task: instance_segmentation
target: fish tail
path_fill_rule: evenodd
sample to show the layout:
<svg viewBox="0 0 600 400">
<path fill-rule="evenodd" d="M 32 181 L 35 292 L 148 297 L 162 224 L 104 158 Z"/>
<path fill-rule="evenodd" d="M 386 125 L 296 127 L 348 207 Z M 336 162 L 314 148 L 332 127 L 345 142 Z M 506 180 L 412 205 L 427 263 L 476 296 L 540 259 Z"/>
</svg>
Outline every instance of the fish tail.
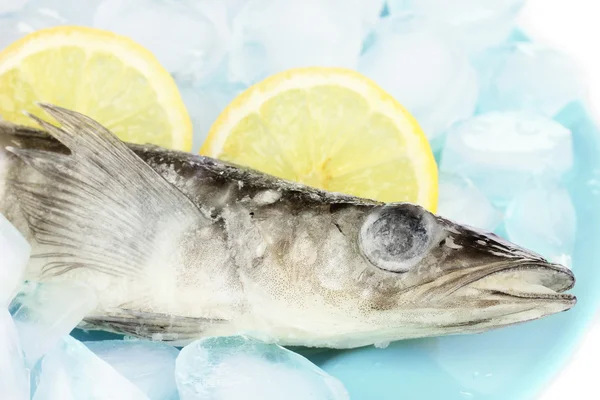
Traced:
<svg viewBox="0 0 600 400">
<path fill-rule="evenodd" d="M 77 271 L 84 271 L 86 275 L 99 274 L 139 281 L 147 274 L 149 265 L 169 264 L 171 255 L 177 253 L 177 238 L 191 225 L 208 221 L 189 199 L 164 179 L 107 129 L 91 119 L 75 112 L 49 105 L 40 105 L 46 113 L 59 123 L 59 127 L 32 115 L 44 132 L 3 123 L 0 129 L 0 139 L 2 143 L 2 159 L 8 167 L 2 182 L 2 192 L 9 220 L 16 221 L 21 229 L 28 229 L 36 259 L 43 264 L 38 267 L 40 281 Z M 17 204 L 25 226 L 14 210 Z"/>
<path fill-rule="evenodd" d="M 9 171 L 13 170 L 16 159 L 6 150 L 6 147 L 11 145 L 16 135 L 17 126 L 0 120 L 0 212 L 5 213 L 6 204 L 3 200 L 7 194 L 7 182 L 9 174 Z"/>
<path fill-rule="evenodd" d="M 6 191 L 6 183 L 8 176 L 8 171 L 11 166 L 12 162 L 10 153 L 4 148 L 10 144 L 10 131 L 4 123 L 0 122 L 0 212 L 4 213 L 3 207 L 3 203 L 2 199 L 4 198 Z"/>
<path fill-rule="evenodd" d="M 31 239 L 31 233 L 24 217 L 20 211 L 14 190 L 10 184 L 13 180 L 19 179 L 25 176 L 27 172 L 25 164 L 16 156 L 6 149 L 10 147 L 19 147 L 23 145 L 33 146 L 36 141 L 38 146 L 43 142 L 51 139 L 48 135 L 35 129 L 13 124 L 5 121 L 0 121 L 0 211 L 27 239 Z"/>
<path fill-rule="evenodd" d="M 54 125 L 32 115 L 42 131 L 0 121 L 0 211 L 23 233 L 32 246 L 32 257 L 25 273 L 28 280 L 40 282 L 58 279 L 86 284 L 104 293 L 102 304 L 84 320 L 87 329 L 103 328 L 120 333 L 148 337 L 159 334 L 166 340 L 187 340 L 194 337 L 206 326 L 225 322 L 212 318 L 190 318 L 166 312 L 142 311 L 150 295 L 161 309 L 170 310 L 169 303 L 177 289 L 176 274 L 181 264 L 198 256 L 192 250 L 199 227 L 213 223 L 192 201 L 155 171 L 110 131 L 95 121 L 78 113 L 50 105 L 39 106 L 59 124 Z"/>
<path fill-rule="evenodd" d="M 10 186 L 8 182 L 17 176 L 24 166 L 24 162 L 7 150 L 7 147 L 42 149 L 60 152 L 64 153 L 68 150 L 59 142 L 43 131 L 33 128 L 15 124 L 6 121 L 0 120 L 0 212 L 5 212 L 7 207 L 5 199 L 10 196 Z"/>
</svg>

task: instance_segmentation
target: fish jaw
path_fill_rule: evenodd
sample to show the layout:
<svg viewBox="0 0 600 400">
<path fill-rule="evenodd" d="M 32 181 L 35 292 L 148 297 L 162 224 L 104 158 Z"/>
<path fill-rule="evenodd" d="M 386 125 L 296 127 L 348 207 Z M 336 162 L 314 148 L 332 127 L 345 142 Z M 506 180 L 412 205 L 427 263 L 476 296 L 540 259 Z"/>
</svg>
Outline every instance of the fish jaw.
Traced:
<svg viewBox="0 0 600 400">
<path fill-rule="evenodd" d="M 394 308 L 387 310 L 376 319 L 369 328 L 363 326 L 346 335 L 330 338 L 316 345 L 338 348 L 351 348 L 389 343 L 394 341 L 420 338 L 482 333 L 539 319 L 571 309 L 577 302 L 576 296 L 564 292 L 574 287 L 575 279 L 570 270 L 558 264 L 522 262 L 514 261 L 501 266 L 491 265 L 473 270 L 461 272 L 463 279 L 460 287 L 456 287 L 456 277 L 448 276 L 448 285 L 437 281 L 435 290 L 421 289 L 405 293 Z"/>
<path fill-rule="evenodd" d="M 565 292 L 573 288 L 575 284 L 575 277 L 571 270 L 559 264 L 549 262 L 540 255 L 503 239 L 492 233 L 486 233 L 474 228 L 462 226 L 451 230 L 454 245 L 458 244 L 459 252 L 468 265 L 475 265 L 461 270 L 461 279 L 448 287 L 447 295 L 460 288 L 473 289 L 495 296 L 500 296 L 509 299 L 519 299 L 523 301 L 539 301 L 543 300 L 548 303 L 556 303 L 560 312 L 569 309 L 576 304 L 576 297 Z"/>
<path fill-rule="evenodd" d="M 567 267 L 546 261 L 542 256 L 504 240 L 496 235 L 454 223 L 438 217 L 444 231 L 442 243 L 447 243 L 442 257 L 439 253 L 428 262 L 441 264 L 439 275 L 422 285 L 416 285 L 410 290 L 405 289 L 399 298 L 399 304 L 418 304 L 428 310 L 433 310 L 431 320 L 423 323 L 421 328 L 427 332 L 419 336 L 429 336 L 462 333 L 476 333 L 541 318 L 571 309 L 578 302 L 575 296 L 566 292 L 575 286 L 575 276 Z M 438 310 L 447 310 L 445 315 Z"/>
<path fill-rule="evenodd" d="M 462 325 L 466 331 L 484 327 L 495 328 L 540 318 L 571 309 L 578 302 L 575 296 L 565 292 L 574 286 L 575 280 L 571 271 L 560 265 L 535 261 L 512 261 L 502 265 L 492 265 L 470 270 L 459 282 L 455 281 L 447 286 L 428 294 L 429 299 L 436 297 L 438 301 L 446 301 L 468 311 L 463 312 L 464 318 L 448 323 L 449 327 Z"/>
<path fill-rule="evenodd" d="M 570 270 L 560 265 L 548 263 L 535 263 L 524 262 L 520 263 L 511 263 L 498 271 L 489 273 L 481 278 L 467 285 L 468 289 L 479 291 L 484 298 L 503 303 L 515 310 L 497 317 L 497 325 L 502 326 L 540 318 L 568 310 L 575 306 L 577 300 L 575 296 L 565 292 L 573 287 L 575 283 L 575 278 Z"/>
<path fill-rule="evenodd" d="M 575 296 L 564 292 L 575 286 L 575 280 L 574 276 L 570 270 L 560 265 L 556 264 L 529 263 L 525 262 L 512 266 L 509 265 L 497 272 L 493 272 L 470 284 L 471 287 L 483 290 L 487 290 L 494 293 L 522 299 L 555 300 L 563 300 L 568 302 L 571 306 L 575 304 L 576 300 Z"/>
</svg>

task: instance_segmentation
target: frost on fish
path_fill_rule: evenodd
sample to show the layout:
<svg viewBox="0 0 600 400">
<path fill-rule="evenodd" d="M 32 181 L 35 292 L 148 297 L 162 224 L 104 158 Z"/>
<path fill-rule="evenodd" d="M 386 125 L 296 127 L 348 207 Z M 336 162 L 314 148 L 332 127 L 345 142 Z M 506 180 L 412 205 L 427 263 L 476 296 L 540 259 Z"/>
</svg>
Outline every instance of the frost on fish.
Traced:
<svg viewBox="0 0 600 400">
<path fill-rule="evenodd" d="M 8 163 L 6 190 L 17 201 L 0 204 L 0 209 L 19 230 L 28 233 L 36 244 L 27 275 L 31 281 L 64 281 L 87 285 L 102 293 L 99 305 L 85 316 L 83 326 L 89 329 L 104 329 L 127 335 L 186 344 L 200 337 L 245 334 L 274 341 L 279 344 L 347 348 L 417 337 L 483 331 L 567 310 L 575 304 L 575 297 L 564 292 L 574 285 L 574 275 L 563 267 L 548 263 L 542 257 L 490 234 L 438 217 L 415 205 L 404 203 L 385 204 L 315 189 L 213 159 L 149 146 L 126 145 L 93 120 L 72 111 L 45 105 L 44 110 L 60 123 L 61 129 L 38 119 L 46 133 L 0 123 L 0 142 L 13 145 L 0 153 Z M 519 280 L 518 294 L 508 284 Z"/>
<path fill-rule="evenodd" d="M 365 255 L 372 263 L 384 269 L 396 272 L 405 272 L 409 270 L 421 261 L 437 238 L 440 232 L 436 230 L 436 223 L 433 216 L 416 207 L 407 205 L 403 207 L 394 206 L 388 207 L 383 207 L 379 213 L 372 213 L 366 220 L 362 227 L 360 236 L 362 248 Z"/>
</svg>

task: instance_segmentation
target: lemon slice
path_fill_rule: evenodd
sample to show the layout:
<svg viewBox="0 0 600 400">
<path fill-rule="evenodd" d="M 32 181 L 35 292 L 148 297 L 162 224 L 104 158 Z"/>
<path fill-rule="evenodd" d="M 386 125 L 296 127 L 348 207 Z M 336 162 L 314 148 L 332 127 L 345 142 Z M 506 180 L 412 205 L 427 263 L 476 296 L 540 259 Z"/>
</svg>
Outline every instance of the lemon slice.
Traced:
<svg viewBox="0 0 600 400">
<path fill-rule="evenodd" d="M 311 67 L 289 70 L 271 77 L 251 87 L 237 97 L 221 114 L 213 125 L 201 150 L 201 154 L 246 166 L 286 179 L 331 191 L 387 202 L 403 201 L 419 204 L 434 212 L 437 205 L 437 167 L 427 139 L 415 119 L 396 100 L 367 78 L 354 71 L 336 68 Z"/>
<path fill-rule="evenodd" d="M 39 101 L 53 104 L 80 112 L 96 120 L 108 128 L 125 141 L 136 143 L 150 143 L 176 149 L 190 151 L 192 141 L 192 128 L 191 121 L 174 81 L 151 53 L 128 38 L 104 31 L 90 28 L 62 26 L 38 31 L 17 41 L 0 52 L 0 116 L 9 121 L 32 126 L 32 121 L 21 112 L 25 110 L 39 115 L 40 111 L 34 103 Z"/>
</svg>

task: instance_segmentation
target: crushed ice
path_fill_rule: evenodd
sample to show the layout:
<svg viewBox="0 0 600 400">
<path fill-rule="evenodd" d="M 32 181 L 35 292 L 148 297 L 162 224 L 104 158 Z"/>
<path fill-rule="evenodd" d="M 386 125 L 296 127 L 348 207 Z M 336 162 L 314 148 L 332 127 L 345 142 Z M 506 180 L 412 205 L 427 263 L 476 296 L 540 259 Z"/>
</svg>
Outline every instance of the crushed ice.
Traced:
<svg viewBox="0 0 600 400">
<path fill-rule="evenodd" d="M 74 6 L 60 0 L 15 0 L 0 4 L 0 48 L 37 29 L 66 24 L 99 27 L 128 35 L 150 49 L 172 73 L 188 106 L 195 128 L 194 152 L 199 148 L 217 115 L 237 94 L 264 77 L 287 68 L 309 65 L 338 66 L 358 69 L 400 100 L 420 121 L 440 161 L 440 214 L 456 221 L 496 232 L 557 262 L 570 265 L 577 231 L 575 209 L 565 183 L 573 166 L 573 133 L 554 119 L 560 111 L 586 93 L 578 67 L 561 53 L 522 39 L 513 23 L 525 0 L 474 1 L 470 0 L 312 0 L 281 3 L 273 0 L 180 1 L 134 0 L 81 0 Z M 259 343 L 247 338 L 209 338 L 192 343 L 181 351 L 169 345 L 146 341 L 123 340 L 82 343 L 67 335 L 95 305 L 95 297 L 85 288 L 56 283 L 32 285 L 22 281 L 31 250 L 26 240 L 0 213 L 0 398 L 18 400 L 85 399 L 236 399 L 256 392 L 255 398 L 295 398 L 344 399 L 348 396 L 342 384 L 302 357 L 277 346 Z"/>
</svg>

